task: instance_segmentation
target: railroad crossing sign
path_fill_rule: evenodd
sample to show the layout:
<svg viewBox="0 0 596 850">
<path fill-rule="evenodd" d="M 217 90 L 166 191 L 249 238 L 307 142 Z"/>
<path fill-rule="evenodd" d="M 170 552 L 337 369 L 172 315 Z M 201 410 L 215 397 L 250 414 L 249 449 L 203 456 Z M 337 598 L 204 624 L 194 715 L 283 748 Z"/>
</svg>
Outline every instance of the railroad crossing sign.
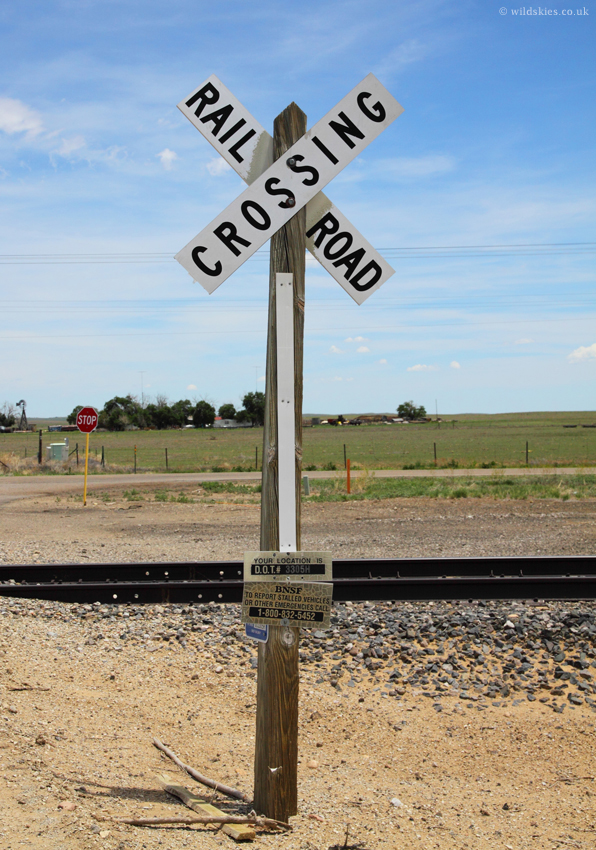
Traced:
<svg viewBox="0 0 596 850">
<path fill-rule="evenodd" d="M 349 163 L 404 110 L 371 73 L 307 133 L 305 114 L 293 103 L 275 118 L 273 139 L 214 75 L 178 105 L 181 110 L 248 184 L 247 190 L 175 256 L 181 264 L 210 294 L 272 237 L 271 250 L 261 513 L 261 553 L 247 553 L 242 619 L 248 626 L 267 625 L 268 631 L 259 644 L 254 777 L 254 808 L 275 819 L 285 821 L 297 811 L 298 698 L 299 680 L 298 643 L 300 626 L 329 628 L 333 585 L 320 580 L 331 578 L 331 560 L 326 553 L 300 553 L 300 489 L 302 454 L 302 363 L 304 320 L 304 254 L 307 247 L 359 305 L 392 275 L 394 271 L 320 190 Z M 267 576 L 262 557 L 274 572 Z"/>
<path fill-rule="evenodd" d="M 373 75 L 369 75 L 281 157 L 273 163 L 273 139 L 214 74 L 177 105 L 182 112 L 247 183 L 249 188 L 177 254 L 176 259 L 210 294 L 248 259 L 303 206 L 307 207 L 307 248 L 358 304 L 364 303 L 395 271 L 320 190 L 401 114 L 403 108 Z"/>
</svg>

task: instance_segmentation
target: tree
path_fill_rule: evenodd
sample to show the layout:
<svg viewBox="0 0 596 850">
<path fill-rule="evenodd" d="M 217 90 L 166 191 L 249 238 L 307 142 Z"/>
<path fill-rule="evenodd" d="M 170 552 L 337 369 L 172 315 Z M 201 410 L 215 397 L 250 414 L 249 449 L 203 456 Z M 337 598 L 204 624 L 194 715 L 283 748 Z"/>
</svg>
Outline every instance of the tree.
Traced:
<svg viewBox="0 0 596 850">
<path fill-rule="evenodd" d="M 215 408 L 205 400 L 201 400 L 196 405 L 193 415 L 193 424 L 197 427 L 206 427 L 212 425 L 215 419 Z"/>
<path fill-rule="evenodd" d="M 399 405 L 397 409 L 398 416 L 405 419 L 410 420 L 422 419 L 426 417 L 426 411 L 424 406 L 420 406 L 418 407 L 414 405 L 413 401 L 410 400 Z"/>
<path fill-rule="evenodd" d="M 76 424 L 76 420 L 78 412 L 84 407 L 81 405 L 77 405 L 70 414 L 66 417 L 68 423 L 72 425 Z"/>
<path fill-rule="evenodd" d="M 137 400 L 130 395 L 123 397 L 115 397 L 106 402 L 103 409 L 99 414 L 98 427 L 113 431 L 122 431 L 131 426 L 144 427 L 145 421 L 144 412 Z"/>
<path fill-rule="evenodd" d="M 265 394 L 259 391 L 247 393 L 243 399 L 243 409 L 236 414 L 237 421 L 242 422 L 250 421 L 253 426 L 258 425 L 262 426 L 264 424 L 265 402 Z"/>
<path fill-rule="evenodd" d="M 143 412 L 145 421 L 147 426 L 162 430 L 172 427 L 175 423 L 175 419 L 173 415 L 172 410 L 166 403 L 148 403 Z"/>
<path fill-rule="evenodd" d="M 0 426 L 6 427 L 10 427 L 16 423 L 16 418 L 14 412 L 14 407 L 6 401 L 0 410 Z"/>
<path fill-rule="evenodd" d="M 171 405 L 170 409 L 173 421 L 173 427 L 178 427 L 182 428 L 187 425 L 192 418 L 195 406 L 188 398 L 184 400 L 179 400 Z"/>
<path fill-rule="evenodd" d="M 232 403 L 225 403 L 219 407 L 218 414 L 222 419 L 232 419 L 232 420 L 236 418 L 237 411 Z"/>
</svg>

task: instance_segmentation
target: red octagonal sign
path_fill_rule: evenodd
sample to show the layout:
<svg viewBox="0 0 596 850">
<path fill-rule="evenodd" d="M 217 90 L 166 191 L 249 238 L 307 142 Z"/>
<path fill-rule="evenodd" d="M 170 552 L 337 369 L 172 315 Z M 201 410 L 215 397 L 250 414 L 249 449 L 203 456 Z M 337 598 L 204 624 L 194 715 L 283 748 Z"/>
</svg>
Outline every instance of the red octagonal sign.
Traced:
<svg viewBox="0 0 596 850">
<path fill-rule="evenodd" d="M 93 407 L 84 407 L 77 413 L 76 424 L 79 430 L 84 433 L 90 433 L 97 428 L 98 420 L 98 413 Z"/>
</svg>

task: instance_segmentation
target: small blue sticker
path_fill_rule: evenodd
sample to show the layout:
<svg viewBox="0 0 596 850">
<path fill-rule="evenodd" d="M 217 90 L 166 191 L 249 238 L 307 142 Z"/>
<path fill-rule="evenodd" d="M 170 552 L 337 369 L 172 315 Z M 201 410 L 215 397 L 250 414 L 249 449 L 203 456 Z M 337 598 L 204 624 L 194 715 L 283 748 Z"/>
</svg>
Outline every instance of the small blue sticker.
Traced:
<svg viewBox="0 0 596 850">
<path fill-rule="evenodd" d="M 245 623 L 245 632 L 246 636 L 255 640 L 262 642 L 267 642 L 268 638 L 269 629 L 268 625 L 260 625 L 249 623 Z"/>
</svg>

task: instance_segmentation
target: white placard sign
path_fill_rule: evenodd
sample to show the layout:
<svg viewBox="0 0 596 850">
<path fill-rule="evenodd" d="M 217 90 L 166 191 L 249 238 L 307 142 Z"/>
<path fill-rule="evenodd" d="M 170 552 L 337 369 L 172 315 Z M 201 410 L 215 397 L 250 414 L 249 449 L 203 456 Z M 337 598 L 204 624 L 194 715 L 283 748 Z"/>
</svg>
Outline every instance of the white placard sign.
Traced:
<svg viewBox="0 0 596 850">
<path fill-rule="evenodd" d="M 180 110 L 212 145 L 235 171 L 250 185 L 273 164 L 273 141 L 270 135 L 215 75 L 211 76 L 177 106 Z M 319 192 L 306 206 L 306 244 L 309 251 L 357 303 L 361 304 L 393 274 L 394 270 L 323 193 Z M 381 269 L 381 273 L 372 285 L 365 289 L 351 283 L 352 276 L 364 267 Z M 348 262 L 343 261 L 344 254 L 352 257 Z"/>
<path fill-rule="evenodd" d="M 208 292 L 212 292 L 251 256 L 300 209 L 379 135 L 404 109 L 373 75 L 369 74 L 359 85 L 259 177 L 223 212 L 176 255 L 176 259 Z M 362 267 L 362 255 L 358 249 L 352 252 L 350 239 L 341 232 L 329 232 L 326 247 L 335 268 L 340 259 L 350 272 L 350 286 L 357 291 L 365 292 L 378 284 L 383 271 L 371 261 Z"/>
<path fill-rule="evenodd" d="M 280 578 L 290 578 L 294 581 L 300 580 L 313 581 L 332 581 L 332 554 L 328 552 L 314 552 L 300 551 L 296 552 L 274 551 L 251 551 L 244 554 L 244 582 L 271 581 Z"/>
<path fill-rule="evenodd" d="M 276 582 L 257 582 L 244 584 L 241 617 L 241 622 L 274 625 L 288 625 L 325 628 L 329 629 L 333 589 L 333 584 L 318 582 L 308 582 L 292 583 L 285 581 Z"/>
</svg>

